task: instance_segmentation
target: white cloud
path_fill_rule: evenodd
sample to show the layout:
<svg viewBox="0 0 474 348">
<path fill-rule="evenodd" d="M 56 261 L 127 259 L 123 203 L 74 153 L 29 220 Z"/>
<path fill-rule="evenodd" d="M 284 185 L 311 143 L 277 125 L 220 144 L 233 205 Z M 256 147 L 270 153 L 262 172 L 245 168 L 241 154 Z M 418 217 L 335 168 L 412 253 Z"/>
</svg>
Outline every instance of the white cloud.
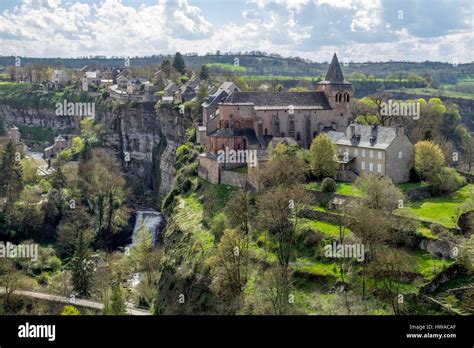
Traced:
<svg viewBox="0 0 474 348">
<path fill-rule="evenodd" d="M 335 51 L 351 60 L 386 60 L 390 59 L 451 61 L 454 54 L 460 62 L 472 60 L 473 33 L 450 21 L 445 21 L 450 28 L 432 33 L 418 20 L 406 23 L 412 27 L 402 26 L 406 22 L 393 21 L 391 15 L 399 6 L 384 0 L 253 0 L 232 5 L 234 10 L 230 15 L 226 13 L 226 20 L 219 20 L 225 6 L 216 11 L 214 3 L 203 1 L 193 5 L 186 0 L 158 0 L 155 4 L 134 6 L 125 4 L 120 0 L 98 0 L 94 3 L 77 0 L 24 0 L 20 6 L 0 12 L 0 54 L 9 55 L 13 53 L 24 56 L 67 57 L 95 55 L 128 56 L 180 52 L 245 51 L 258 50 L 325 61 L 329 59 Z M 430 13 L 431 24 L 438 18 L 443 19 L 443 11 L 433 7 Z M 458 21 L 464 25 L 472 14 L 468 13 Z"/>
</svg>

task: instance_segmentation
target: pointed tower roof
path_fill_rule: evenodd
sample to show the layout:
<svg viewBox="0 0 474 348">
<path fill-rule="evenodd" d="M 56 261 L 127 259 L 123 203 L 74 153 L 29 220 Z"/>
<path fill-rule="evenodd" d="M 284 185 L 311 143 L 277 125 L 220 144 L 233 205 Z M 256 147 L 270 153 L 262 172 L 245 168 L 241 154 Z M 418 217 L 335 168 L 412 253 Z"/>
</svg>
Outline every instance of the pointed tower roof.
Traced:
<svg viewBox="0 0 474 348">
<path fill-rule="evenodd" d="M 344 78 L 342 72 L 336 53 L 334 53 L 333 57 L 328 70 L 325 80 L 330 82 L 337 83 L 342 83 L 344 82 Z"/>
</svg>

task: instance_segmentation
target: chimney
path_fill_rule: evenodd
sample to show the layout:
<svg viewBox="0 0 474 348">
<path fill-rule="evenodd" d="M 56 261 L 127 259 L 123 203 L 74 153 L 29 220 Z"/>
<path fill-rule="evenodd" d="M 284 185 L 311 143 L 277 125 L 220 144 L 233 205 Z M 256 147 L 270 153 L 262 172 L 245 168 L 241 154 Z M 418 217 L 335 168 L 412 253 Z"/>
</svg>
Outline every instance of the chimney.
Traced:
<svg viewBox="0 0 474 348">
<path fill-rule="evenodd" d="M 352 124 L 351 126 L 350 124 L 349 131 L 349 137 L 352 138 L 355 136 L 355 130 L 356 132 L 355 128 L 356 128 L 354 124 Z"/>
<path fill-rule="evenodd" d="M 401 136 L 404 135 L 404 127 L 402 126 L 397 126 L 396 131 L 397 136 Z"/>
</svg>

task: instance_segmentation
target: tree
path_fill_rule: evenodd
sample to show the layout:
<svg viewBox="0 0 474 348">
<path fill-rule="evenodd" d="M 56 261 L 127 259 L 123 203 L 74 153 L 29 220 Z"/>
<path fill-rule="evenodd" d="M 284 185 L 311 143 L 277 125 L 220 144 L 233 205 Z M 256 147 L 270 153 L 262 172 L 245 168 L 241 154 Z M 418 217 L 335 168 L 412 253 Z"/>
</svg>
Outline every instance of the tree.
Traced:
<svg viewBox="0 0 474 348">
<path fill-rule="evenodd" d="M 104 315 L 123 315 L 127 314 L 126 304 L 125 303 L 122 288 L 118 282 L 114 282 L 113 286 L 112 284 L 110 303 L 109 301 L 105 307 L 104 305 Z"/>
<path fill-rule="evenodd" d="M 130 259 L 136 272 L 144 272 L 146 275 L 147 285 L 151 287 L 155 280 L 155 276 L 159 265 L 160 255 L 157 250 L 153 248 L 153 242 L 151 233 L 142 220 L 139 226 L 134 243 L 130 249 Z"/>
<path fill-rule="evenodd" d="M 250 229 L 250 222 L 254 214 L 255 210 L 255 204 L 254 199 L 250 191 L 244 189 L 236 192 L 229 201 L 226 207 L 225 211 L 228 218 L 230 226 L 234 228 L 239 228 L 245 235 L 249 235 Z"/>
<path fill-rule="evenodd" d="M 20 160 L 19 155 L 15 150 L 13 143 L 9 141 L 6 146 L 4 150 L 0 159 L 0 194 L 7 198 L 7 201 L 11 204 L 20 194 L 23 187 L 22 169 Z"/>
<path fill-rule="evenodd" d="M 60 313 L 60 315 L 65 316 L 77 316 L 81 314 L 79 310 L 75 307 L 71 305 L 68 305 L 64 306 Z"/>
<path fill-rule="evenodd" d="M 174 57 L 173 64 L 172 66 L 181 74 L 184 75 L 186 72 L 186 67 L 184 59 L 182 55 L 178 52 L 177 51 Z"/>
<path fill-rule="evenodd" d="M 62 170 L 62 167 L 58 167 L 56 171 L 51 175 L 51 186 L 53 189 L 60 190 L 66 187 L 67 183 L 67 179 Z"/>
<path fill-rule="evenodd" d="M 242 231 L 235 229 L 226 229 L 214 254 L 210 259 L 211 274 L 213 278 L 211 288 L 221 300 L 222 306 L 221 311 L 227 313 L 234 313 L 240 308 L 241 298 L 243 291 L 247 281 L 248 269 L 248 238 Z"/>
<path fill-rule="evenodd" d="M 203 66 L 202 64 L 199 74 L 200 79 L 204 80 L 208 80 L 210 77 L 210 73 L 209 68 L 208 66 L 204 64 Z"/>
<path fill-rule="evenodd" d="M 312 169 L 315 176 L 319 178 L 326 177 L 330 177 L 334 176 L 337 168 L 338 164 L 336 160 L 336 152 L 335 147 L 330 137 L 326 133 L 322 133 L 313 139 L 310 149 L 312 156 Z"/>
<path fill-rule="evenodd" d="M 11 297 L 16 290 L 18 289 L 21 277 L 21 273 L 17 270 L 12 262 L 7 259 L 3 259 L 5 260 L 0 260 L 0 283 L 5 289 L 5 303 L 7 308 L 11 307 Z"/>
<path fill-rule="evenodd" d="M 97 233 L 97 237 L 96 242 L 99 247 L 110 249 L 113 235 L 119 231 L 126 223 L 128 215 L 124 206 L 125 192 L 125 181 L 121 175 L 117 175 L 120 171 L 120 167 L 114 158 L 105 149 L 92 149 L 90 158 L 79 160 L 79 180 L 78 184 L 82 197 L 83 201 L 87 202 L 86 206 L 94 219 L 94 226 Z"/>
<path fill-rule="evenodd" d="M 416 143 L 414 147 L 415 156 L 414 161 L 414 167 L 415 169 L 421 177 L 426 179 L 429 176 L 438 173 L 444 165 L 445 158 L 440 148 L 437 144 L 433 142 L 428 140 L 424 140 Z"/>
<path fill-rule="evenodd" d="M 161 63 L 161 69 L 165 74 L 166 78 L 169 78 L 171 74 L 171 64 L 169 60 L 167 59 Z"/>
<path fill-rule="evenodd" d="M 335 183 L 334 179 L 330 178 L 326 177 L 328 178 L 324 178 L 321 184 L 321 190 L 322 192 L 331 193 L 336 191 L 336 181 Z"/>
<path fill-rule="evenodd" d="M 74 250 L 73 256 L 70 262 L 70 266 L 72 275 L 72 281 L 74 289 L 77 292 L 82 296 L 89 297 L 91 293 L 93 284 L 93 275 L 95 271 L 95 264 L 91 258 L 90 244 L 94 235 L 91 230 L 77 224 L 71 226 L 71 237 L 74 238 L 73 246 Z M 81 224 L 81 219 L 77 222 Z"/>
<path fill-rule="evenodd" d="M 270 150 L 270 158 L 266 165 L 262 171 L 259 180 L 262 187 L 273 187 L 281 185 L 289 187 L 293 185 L 302 183 L 305 179 L 306 167 L 304 161 L 296 156 L 297 152 L 297 147 L 279 144 Z"/>
<path fill-rule="evenodd" d="M 356 187 L 361 191 L 366 204 L 369 208 L 382 210 L 387 212 L 391 212 L 398 208 L 401 200 L 403 204 L 403 194 L 399 188 L 395 186 L 390 178 L 385 176 L 367 175 L 359 176 L 355 183 Z"/>
<path fill-rule="evenodd" d="M 397 249 L 386 247 L 379 251 L 376 261 L 370 264 L 369 271 L 373 277 L 381 280 L 381 283 L 386 290 L 386 294 L 385 296 L 391 305 L 395 315 L 399 315 L 403 313 L 403 309 L 399 300 L 399 295 L 402 295 L 401 292 L 400 284 L 406 281 L 406 276 L 411 270 L 414 262 L 413 257 L 407 253 Z"/>
</svg>

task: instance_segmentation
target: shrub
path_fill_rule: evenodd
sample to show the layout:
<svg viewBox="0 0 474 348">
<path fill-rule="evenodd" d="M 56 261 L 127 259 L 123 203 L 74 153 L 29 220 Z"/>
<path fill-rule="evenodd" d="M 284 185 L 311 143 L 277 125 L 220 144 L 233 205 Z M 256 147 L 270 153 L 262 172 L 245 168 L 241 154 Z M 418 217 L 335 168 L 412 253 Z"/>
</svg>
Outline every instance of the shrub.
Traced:
<svg viewBox="0 0 474 348">
<path fill-rule="evenodd" d="M 455 191 L 461 187 L 466 184 L 466 179 L 459 174 L 455 169 L 448 167 L 443 167 L 439 172 L 430 175 L 428 179 L 432 186 L 432 191 L 436 194 L 441 194 L 450 193 Z"/>
<path fill-rule="evenodd" d="M 62 264 L 61 260 L 56 256 L 51 256 L 48 260 L 47 262 L 49 267 L 54 271 L 56 271 L 60 269 Z"/>
<path fill-rule="evenodd" d="M 50 278 L 48 273 L 46 272 L 42 272 L 38 277 L 37 282 L 42 286 L 47 286 L 49 284 Z"/>
<path fill-rule="evenodd" d="M 331 178 L 328 177 L 324 178 L 321 185 L 321 189 L 322 191 L 327 193 L 331 193 L 336 191 L 336 182 Z"/>
</svg>

